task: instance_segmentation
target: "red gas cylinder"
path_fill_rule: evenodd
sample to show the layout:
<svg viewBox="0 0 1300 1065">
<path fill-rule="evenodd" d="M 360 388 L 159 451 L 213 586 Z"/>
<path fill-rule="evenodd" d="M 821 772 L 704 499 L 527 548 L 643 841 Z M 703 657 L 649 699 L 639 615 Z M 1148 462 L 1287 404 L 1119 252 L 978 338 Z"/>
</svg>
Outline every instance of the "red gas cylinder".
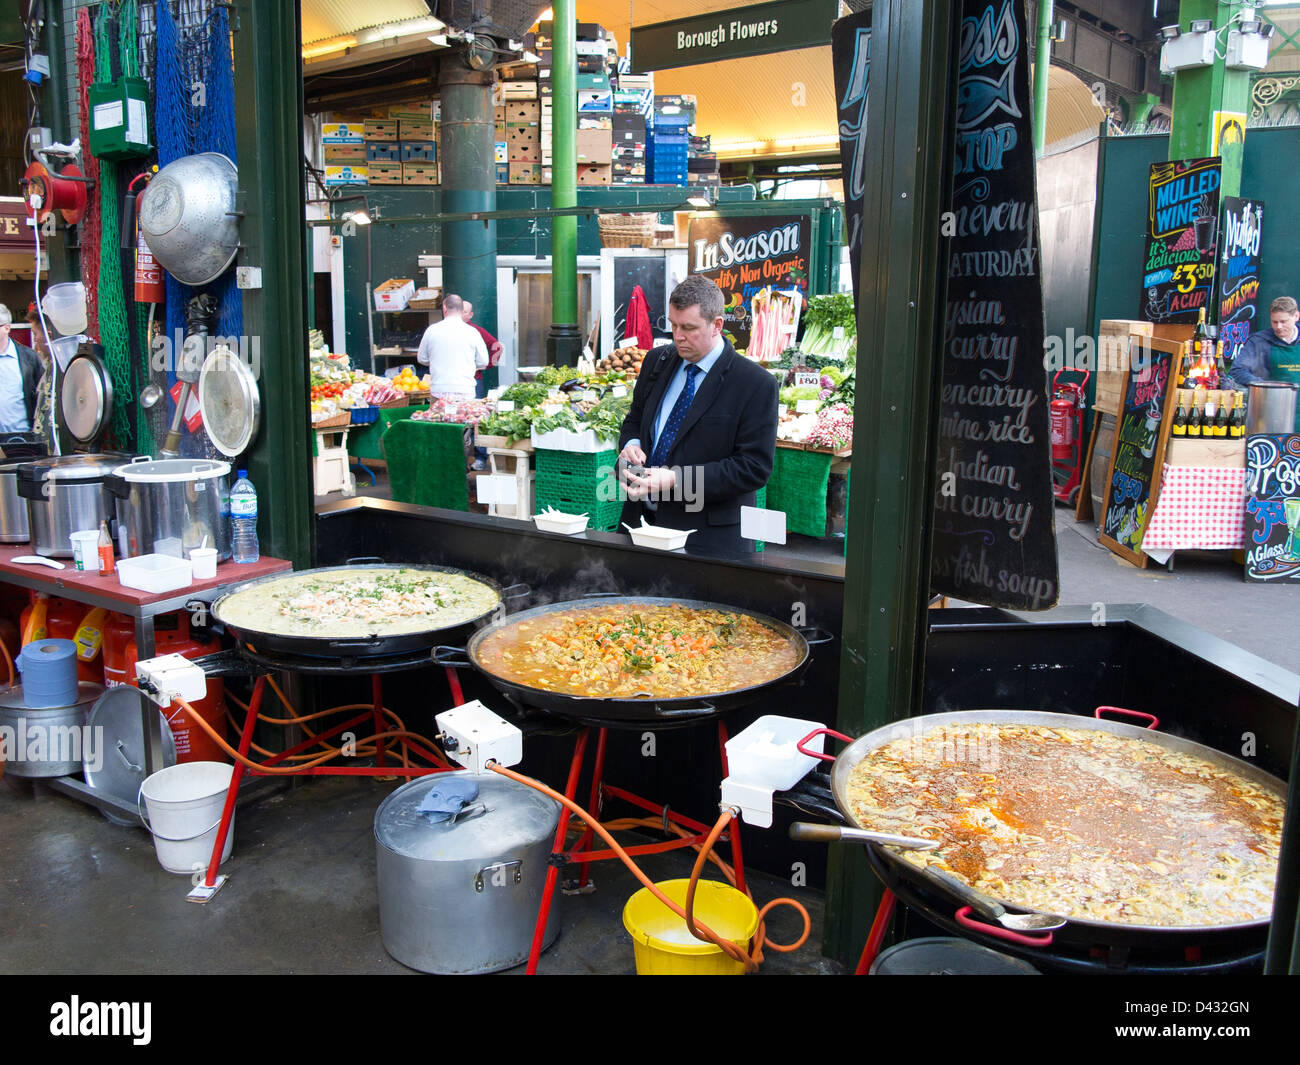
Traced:
<svg viewBox="0 0 1300 1065">
<path fill-rule="evenodd" d="M 48 599 L 46 623 L 46 638 L 75 640 L 83 622 L 93 609 L 81 603 L 51 595 Z M 78 676 L 80 681 L 98 684 L 104 683 L 103 660 L 102 653 L 96 653 L 89 661 L 78 659 Z M 26 630 L 28 620 L 35 606 L 37 593 L 31 592 L 31 601 L 21 614 L 19 626 L 20 633 Z"/>
<path fill-rule="evenodd" d="M 113 614 L 106 628 L 104 646 L 104 676 L 106 685 L 136 684 L 135 666 L 138 658 L 133 619 L 119 614 Z M 178 612 L 155 617 L 155 655 L 176 654 L 192 659 L 220 650 L 220 640 L 199 641 L 191 635 L 188 613 Z M 229 761 L 228 756 L 199 725 L 190 720 L 188 714 L 176 703 L 165 710 L 175 738 L 178 761 Z M 218 679 L 208 679 L 206 696 L 193 705 L 196 712 L 215 729 L 222 738 L 226 739 L 226 709 L 223 683 Z"/>
<path fill-rule="evenodd" d="M 1074 414 L 1076 407 L 1073 399 L 1058 393 L 1057 397 L 1050 402 L 1050 431 L 1053 459 L 1069 460 L 1074 457 Z"/>
</svg>

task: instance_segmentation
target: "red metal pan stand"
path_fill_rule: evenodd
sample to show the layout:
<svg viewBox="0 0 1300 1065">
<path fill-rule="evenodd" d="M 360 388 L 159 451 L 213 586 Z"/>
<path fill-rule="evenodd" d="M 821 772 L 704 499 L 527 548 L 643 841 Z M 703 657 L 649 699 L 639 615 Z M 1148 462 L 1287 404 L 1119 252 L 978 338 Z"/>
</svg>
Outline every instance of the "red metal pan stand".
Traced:
<svg viewBox="0 0 1300 1065">
<path fill-rule="evenodd" d="M 665 832 L 669 823 L 683 827 L 693 835 L 663 842 L 626 847 L 625 852 L 631 856 L 662 853 L 703 844 L 712 828 L 625 790 L 606 783 L 603 778 L 609 728 L 598 727 L 592 785 L 587 810 L 599 819 L 606 797 L 621 800 L 662 818 Z M 561 866 L 572 863 L 581 864 L 579 887 L 586 887 L 590 863 L 619 858 L 612 849 L 593 850 L 595 831 L 588 827 L 572 848 L 566 850 L 565 843 L 571 815 L 568 807 L 563 807 L 557 828 L 551 864 L 548 869 L 526 970 L 527 975 L 536 974 Z M 574 802 L 592 728 L 588 725 L 577 736 L 564 793 L 565 797 Z M 719 839 L 729 843 L 738 891 L 746 891 L 739 823 L 737 819 Z M 717 730 L 722 779 L 729 774 L 725 745 L 728 737 L 725 725 L 719 720 Z M 653 724 L 646 727 L 653 732 Z"/>
<path fill-rule="evenodd" d="M 236 759 L 204 882 L 190 897 L 196 901 L 207 901 L 219 886 L 219 870 L 223 848 L 229 832 L 241 780 L 246 776 L 323 776 L 418 777 L 450 770 L 435 766 L 401 766 L 388 764 L 385 740 L 376 740 L 376 753 L 373 766 L 315 766 L 285 771 L 283 764 L 286 760 L 344 732 L 370 722 L 376 737 L 386 732 L 383 714 L 383 685 L 380 673 L 371 674 L 373 706 L 263 761 L 258 768 L 249 768 L 243 760 L 248 757 L 261 705 L 269 682 L 265 673 L 256 678 L 237 749 L 242 758 Z M 444 667 L 454 706 L 462 705 L 464 700 L 458 673 L 453 667 Z M 262 769 L 280 769 L 275 773 L 266 773 Z M 430 744 L 430 749 L 436 752 L 437 748 Z"/>
</svg>

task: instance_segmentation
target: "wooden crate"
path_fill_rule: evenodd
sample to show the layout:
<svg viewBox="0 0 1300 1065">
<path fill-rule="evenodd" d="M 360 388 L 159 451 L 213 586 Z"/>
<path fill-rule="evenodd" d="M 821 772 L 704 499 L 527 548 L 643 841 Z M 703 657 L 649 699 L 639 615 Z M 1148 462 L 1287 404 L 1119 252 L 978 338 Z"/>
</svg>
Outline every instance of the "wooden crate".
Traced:
<svg viewBox="0 0 1300 1065">
<path fill-rule="evenodd" d="M 1244 470 L 1246 465 L 1245 439 L 1241 438 L 1234 439 L 1228 438 L 1192 439 L 1171 437 L 1165 460 L 1168 465 L 1189 467 L 1239 468 Z"/>
</svg>

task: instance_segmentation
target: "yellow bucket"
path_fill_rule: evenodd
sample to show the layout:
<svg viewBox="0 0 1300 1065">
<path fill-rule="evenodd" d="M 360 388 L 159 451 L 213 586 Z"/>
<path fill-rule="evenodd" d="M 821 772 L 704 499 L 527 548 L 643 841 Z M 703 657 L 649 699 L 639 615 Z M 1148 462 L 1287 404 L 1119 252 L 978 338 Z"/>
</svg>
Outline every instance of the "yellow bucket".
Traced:
<svg viewBox="0 0 1300 1065">
<path fill-rule="evenodd" d="M 735 961 L 713 943 L 696 939 L 687 928 L 685 921 L 669 909 L 645 887 L 628 899 L 623 912 L 623 924 L 633 940 L 637 975 L 739 975 L 745 972 L 743 964 Z M 746 950 L 758 927 L 758 912 L 751 900 L 741 892 L 722 882 L 702 880 L 697 883 L 694 910 L 695 919 Z M 689 879 L 679 879 L 657 883 L 658 889 L 679 906 L 684 906 Z"/>
</svg>

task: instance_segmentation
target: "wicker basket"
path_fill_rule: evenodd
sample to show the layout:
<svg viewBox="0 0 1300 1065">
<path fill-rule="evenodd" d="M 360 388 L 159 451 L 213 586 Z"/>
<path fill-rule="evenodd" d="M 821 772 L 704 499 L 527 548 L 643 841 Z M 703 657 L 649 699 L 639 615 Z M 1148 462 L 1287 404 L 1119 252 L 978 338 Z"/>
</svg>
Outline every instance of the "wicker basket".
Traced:
<svg viewBox="0 0 1300 1065">
<path fill-rule="evenodd" d="M 610 248 L 633 247 L 650 247 L 654 245 L 658 223 L 658 215 L 653 213 L 636 213 L 632 214 L 615 214 L 598 216 L 598 223 L 602 246 Z"/>
<path fill-rule="evenodd" d="M 329 418 L 317 421 L 312 423 L 312 429 L 316 430 L 342 428 L 349 426 L 352 420 L 352 414 L 350 410 L 346 410 Z"/>
</svg>

